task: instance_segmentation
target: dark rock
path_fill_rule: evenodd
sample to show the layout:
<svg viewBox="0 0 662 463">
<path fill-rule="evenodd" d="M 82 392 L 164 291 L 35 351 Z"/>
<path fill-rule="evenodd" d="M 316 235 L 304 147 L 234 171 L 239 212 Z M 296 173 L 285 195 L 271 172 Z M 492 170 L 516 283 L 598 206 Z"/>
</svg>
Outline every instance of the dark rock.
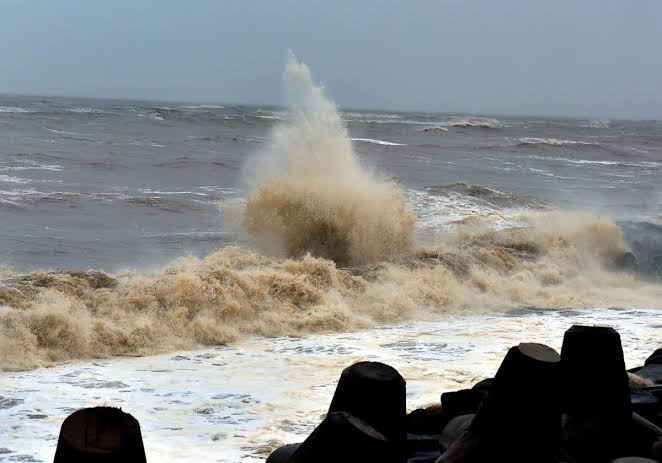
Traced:
<svg viewBox="0 0 662 463">
<path fill-rule="evenodd" d="M 524 343 L 510 349 L 503 361 L 493 381 L 488 397 L 484 400 L 469 429 L 443 453 L 438 462 L 471 463 L 506 461 L 516 463 L 558 463 L 559 436 L 561 421 L 561 408 L 558 395 L 560 371 L 560 357 L 554 350 L 544 345 Z"/>
<path fill-rule="evenodd" d="M 449 423 L 445 426 L 439 441 L 440 446 L 446 450 L 467 431 L 473 421 L 475 414 L 464 414 L 456 417 L 449 421 Z"/>
<path fill-rule="evenodd" d="M 627 439 L 632 413 L 628 381 L 619 334 L 613 328 L 603 327 L 573 326 L 565 333 L 562 350 L 562 391 L 565 416 L 562 434 L 562 454 L 570 462 L 606 462 L 618 456 L 627 455 Z"/>
<path fill-rule="evenodd" d="M 646 365 L 653 364 L 662 365 L 662 348 L 658 349 L 646 359 L 645 364 Z"/>
<path fill-rule="evenodd" d="M 407 423 L 406 428 L 408 433 L 423 435 L 424 434 L 437 434 L 441 433 L 442 427 L 442 414 L 441 410 L 417 409 L 407 415 L 406 419 Z"/>
<path fill-rule="evenodd" d="M 291 459 L 293 455 L 298 449 L 301 445 L 301 443 L 294 444 L 288 444 L 280 447 L 273 451 L 267 459 L 265 463 L 288 463 Z"/>
<path fill-rule="evenodd" d="M 485 390 L 477 389 L 467 389 L 458 391 L 443 393 L 441 396 L 442 412 L 445 422 L 447 422 L 456 417 L 462 415 L 471 414 L 475 414 L 484 398 L 487 394 Z"/>
<path fill-rule="evenodd" d="M 655 419 L 658 413 L 658 409 L 660 405 L 660 400 L 655 395 L 648 391 L 643 389 L 632 389 L 630 394 L 633 411 L 640 415 L 645 417 L 648 419 Z"/>
<path fill-rule="evenodd" d="M 475 384 L 471 389 L 476 390 L 480 392 L 484 399 L 485 396 L 486 397 L 490 390 L 492 386 L 493 380 L 495 378 L 487 378 Z"/>
<path fill-rule="evenodd" d="M 627 457 L 622 457 L 611 461 L 611 463 L 656 463 L 655 460 L 654 460 L 647 458 L 640 457 L 634 456 L 631 456 Z"/>
<path fill-rule="evenodd" d="M 439 451 L 435 451 L 431 452 L 417 452 L 409 456 L 406 463 L 434 463 L 438 459 L 440 455 Z"/>
<path fill-rule="evenodd" d="M 393 444 L 404 459 L 406 449 L 406 382 L 396 370 L 388 365 L 377 362 L 359 362 L 345 369 L 342 373 L 329 408 L 329 413 L 342 411 L 350 414 L 364 421 L 384 435 L 389 442 Z"/>
<path fill-rule="evenodd" d="M 659 462 L 662 462 L 662 438 L 658 438 L 653 444 L 651 447 L 651 453 L 654 458 Z"/>
<path fill-rule="evenodd" d="M 403 461 L 385 436 L 364 421 L 345 412 L 335 412 L 327 415 L 325 419 L 297 449 L 290 458 L 289 463 L 363 463 L 370 462 L 399 463 Z"/>
<path fill-rule="evenodd" d="M 637 259 L 632 252 L 626 252 L 617 260 L 616 265 L 618 267 L 627 270 L 632 270 L 636 269 L 637 265 Z"/>
<path fill-rule="evenodd" d="M 647 379 L 651 381 L 656 384 L 662 384 L 662 364 L 649 363 L 644 366 L 637 369 L 635 373 L 639 376 Z"/>
<path fill-rule="evenodd" d="M 408 455 L 419 452 L 428 452 L 435 451 L 439 454 L 439 448 L 440 434 L 415 434 L 407 433 L 407 441 Z"/>
<path fill-rule="evenodd" d="M 54 463 L 87 463 L 91 462 L 100 463 L 145 463 L 146 459 L 139 424 L 135 418 L 119 409 L 107 407 L 98 407 L 79 410 L 66 418 L 62 425 L 54 459 Z"/>
</svg>

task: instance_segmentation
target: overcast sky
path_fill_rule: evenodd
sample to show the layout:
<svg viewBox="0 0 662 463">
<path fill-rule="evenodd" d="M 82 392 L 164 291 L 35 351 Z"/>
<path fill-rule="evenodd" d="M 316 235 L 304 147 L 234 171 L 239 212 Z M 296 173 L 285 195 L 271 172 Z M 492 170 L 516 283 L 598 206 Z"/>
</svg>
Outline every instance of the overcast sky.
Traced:
<svg viewBox="0 0 662 463">
<path fill-rule="evenodd" d="M 281 103 L 283 66 L 288 47 L 311 68 L 317 80 L 323 82 L 332 98 L 342 107 L 469 112 L 648 118 L 662 118 L 662 0 L 372 0 L 272 0 L 112 0 L 0 0 L 0 93 L 132 98 L 208 102 Z"/>
</svg>

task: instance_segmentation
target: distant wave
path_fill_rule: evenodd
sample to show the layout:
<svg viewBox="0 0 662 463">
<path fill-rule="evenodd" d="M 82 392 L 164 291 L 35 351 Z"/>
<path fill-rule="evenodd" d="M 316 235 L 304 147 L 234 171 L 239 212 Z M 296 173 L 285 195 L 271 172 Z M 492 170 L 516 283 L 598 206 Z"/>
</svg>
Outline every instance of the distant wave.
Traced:
<svg viewBox="0 0 662 463">
<path fill-rule="evenodd" d="M 599 146 L 599 144 L 595 143 L 580 141 L 551 138 L 525 137 L 516 139 L 518 140 L 517 146 L 543 145 L 556 146 L 572 145 L 595 146 Z"/>
<path fill-rule="evenodd" d="M 0 174 L 0 182 L 13 183 L 21 184 L 25 184 L 29 183 L 29 180 L 3 174 Z"/>
<path fill-rule="evenodd" d="M 532 155 L 528 157 L 534 159 L 559 161 L 568 163 L 577 164 L 597 165 L 614 166 L 628 167 L 651 168 L 662 168 L 662 162 L 650 161 L 643 161 L 599 160 L 577 159 L 573 159 L 565 157 L 553 157 Z"/>
<path fill-rule="evenodd" d="M 50 128 L 43 126 L 40 127 L 50 132 L 65 135 L 77 136 L 88 137 L 93 137 L 96 135 L 92 134 L 89 134 L 74 132 L 59 130 Z"/>
<path fill-rule="evenodd" d="M 19 107 L 9 106 L 0 106 L 0 113 L 35 113 L 36 111 L 29 109 Z"/>
<path fill-rule="evenodd" d="M 452 121 L 445 124 L 442 123 L 441 125 L 446 125 L 451 127 L 466 128 L 494 129 L 502 127 L 502 122 L 496 119 L 491 118 L 475 117 L 465 117 L 458 120 Z"/>
<path fill-rule="evenodd" d="M 449 131 L 450 130 L 446 127 L 436 126 L 432 127 L 428 127 L 421 130 L 421 132 L 428 133 L 445 133 Z"/>
<path fill-rule="evenodd" d="M 14 165 L 0 165 L 0 172 L 14 171 L 37 170 L 57 171 L 58 172 L 63 170 L 63 166 L 55 164 L 46 165 L 38 163 L 32 160 L 21 160 L 13 162 L 23 164 L 18 166 Z"/>
<path fill-rule="evenodd" d="M 350 140 L 355 141 L 364 142 L 382 145 L 393 146 L 405 146 L 405 144 L 390 142 L 381 140 L 365 138 L 350 138 Z"/>
<path fill-rule="evenodd" d="M 218 105 L 205 104 L 201 104 L 199 105 L 190 105 L 180 106 L 180 108 L 191 109 L 224 109 L 224 106 Z"/>
</svg>

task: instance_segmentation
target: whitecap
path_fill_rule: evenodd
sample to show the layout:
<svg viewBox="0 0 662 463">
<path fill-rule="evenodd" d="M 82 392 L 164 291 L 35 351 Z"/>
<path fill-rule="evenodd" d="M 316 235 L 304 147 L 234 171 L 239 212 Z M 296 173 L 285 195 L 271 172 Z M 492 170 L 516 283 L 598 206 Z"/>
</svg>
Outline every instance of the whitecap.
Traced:
<svg viewBox="0 0 662 463">
<path fill-rule="evenodd" d="M 370 143 L 389 146 L 405 146 L 405 144 L 390 142 L 381 140 L 366 138 L 350 138 L 350 140 Z"/>
</svg>

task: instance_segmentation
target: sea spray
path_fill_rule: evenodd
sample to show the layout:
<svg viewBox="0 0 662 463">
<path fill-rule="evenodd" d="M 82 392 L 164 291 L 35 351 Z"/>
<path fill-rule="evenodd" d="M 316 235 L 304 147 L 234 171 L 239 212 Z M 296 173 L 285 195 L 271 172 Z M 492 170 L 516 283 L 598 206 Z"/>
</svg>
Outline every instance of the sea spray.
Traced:
<svg viewBox="0 0 662 463">
<path fill-rule="evenodd" d="M 243 223 L 262 250 L 280 249 L 288 256 L 298 257 L 307 253 L 343 264 L 358 265 L 408 253 L 413 245 L 415 218 L 398 186 L 393 182 L 380 179 L 360 165 L 352 149 L 351 142 L 335 106 L 313 82 L 308 67 L 290 54 L 286 69 L 286 83 L 289 107 L 293 118 L 274 127 L 271 143 L 256 163 L 252 173 L 256 186 L 247 201 Z"/>
</svg>

